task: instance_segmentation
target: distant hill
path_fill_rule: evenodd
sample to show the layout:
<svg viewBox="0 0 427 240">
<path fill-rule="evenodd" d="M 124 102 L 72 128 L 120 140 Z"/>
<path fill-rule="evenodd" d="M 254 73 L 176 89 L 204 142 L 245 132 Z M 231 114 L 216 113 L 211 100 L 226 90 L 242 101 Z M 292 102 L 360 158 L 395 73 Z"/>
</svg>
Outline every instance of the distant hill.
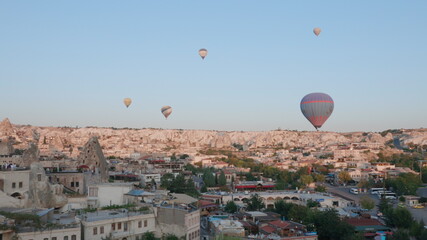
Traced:
<svg viewBox="0 0 427 240">
<path fill-rule="evenodd" d="M 134 152 L 150 153 L 155 152 L 196 154 L 200 150 L 209 148 L 220 149 L 235 149 L 234 145 L 245 150 L 270 149 L 288 149 L 305 146 L 320 149 L 329 145 L 338 144 L 346 144 L 362 142 L 379 144 L 385 146 L 393 142 L 393 138 L 397 138 L 403 146 L 410 144 L 427 145 L 427 129 L 416 129 L 385 131 L 381 133 L 365 132 L 356 132 L 346 133 L 307 131 L 302 132 L 278 130 L 272 131 L 250 131 L 246 132 L 242 131 L 183 130 L 141 129 L 125 129 L 89 127 L 83 128 L 59 127 L 41 127 L 26 125 L 14 125 L 6 118 L 0 124 L 0 138 L 4 141 L 10 138 L 15 148 L 27 148 L 30 142 L 36 143 L 42 155 L 63 154 L 76 157 L 79 149 L 87 142 L 90 137 L 97 136 L 106 156 L 128 156 Z"/>
</svg>

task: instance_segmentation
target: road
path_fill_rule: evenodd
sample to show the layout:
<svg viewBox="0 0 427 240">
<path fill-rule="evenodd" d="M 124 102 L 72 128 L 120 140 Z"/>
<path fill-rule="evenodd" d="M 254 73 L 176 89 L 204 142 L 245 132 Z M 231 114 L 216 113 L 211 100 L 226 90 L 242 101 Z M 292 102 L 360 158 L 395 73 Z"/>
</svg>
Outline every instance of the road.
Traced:
<svg viewBox="0 0 427 240">
<path fill-rule="evenodd" d="M 378 205 L 380 201 L 378 197 L 376 195 L 372 195 L 368 193 L 355 194 L 351 194 L 348 190 L 352 187 L 343 187 L 341 186 L 337 187 L 329 185 L 327 185 L 327 191 L 336 195 L 353 200 L 357 204 L 359 205 L 360 198 L 363 196 L 367 196 L 374 200 L 376 207 L 369 213 L 374 214 L 377 212 L 377 205 Z M 410 207 L 406 207 L 411 213 L 415 220 L 419 221 L 422 220 L 426 223 L 427 223 L 427 207 L 422 209 L 415 209 Z M 427 197 L 427 187 L 423 187 L 418 189 L 417 193 L 420 197 L 421 196 Z M 394 207 L 397 207 L 397 201 L 394 201 Z"/>
<path fill-rule="evenodd" d="M 400 150 L 402 150 L 403 149 L 400 143 L 400 139 L 396 137 L 393 138 L 393 143 L 396 148 Z"/>
</svg>

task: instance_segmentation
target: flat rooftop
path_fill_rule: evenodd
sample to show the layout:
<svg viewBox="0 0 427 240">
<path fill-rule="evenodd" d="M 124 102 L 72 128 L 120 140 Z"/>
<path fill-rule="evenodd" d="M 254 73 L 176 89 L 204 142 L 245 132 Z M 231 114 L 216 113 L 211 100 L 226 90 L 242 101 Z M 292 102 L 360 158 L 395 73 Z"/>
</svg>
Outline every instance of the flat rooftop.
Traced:
<svg viewBox="0 0 427 240">
<path fill-rule="evenodd" d="M 120 218 L 125 218 L 129 217 L 134 216 L 144 215 L 153 213 L 152 210 L 144 211 L 129 211 L 125 209 L 119 209 L 115 210 L 102 210 L 94 212 L 89 212 L 79 216 L 78 217 L 84 221 L 88 222 L 92 222 L 106 220 Z"/>
</svg>

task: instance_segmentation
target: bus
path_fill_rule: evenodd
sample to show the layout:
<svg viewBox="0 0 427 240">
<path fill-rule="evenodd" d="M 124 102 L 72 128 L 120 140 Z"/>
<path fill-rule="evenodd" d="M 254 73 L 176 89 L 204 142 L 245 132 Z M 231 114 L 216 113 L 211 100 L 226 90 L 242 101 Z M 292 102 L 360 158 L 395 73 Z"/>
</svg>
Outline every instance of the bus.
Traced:
<svg viewBox="0 0 427 240">
<path fill-rule="evenodd" d="M 379 193 L 378 196 L 380 199 L 384 197 L 385 199 L 392 200 L 396 200 L 397 198 L 396 194 L 392 192 L 388 191 L 387 191 L 383 193 Z"/>
<path fill-rule="evenodd" d="M 380 193 L 379 192 L 383 193 L 387 190 L 384 188 L 372 188 L 371 187 L 370 192 L 372 195 L 376 195 Z"/>
</svg>

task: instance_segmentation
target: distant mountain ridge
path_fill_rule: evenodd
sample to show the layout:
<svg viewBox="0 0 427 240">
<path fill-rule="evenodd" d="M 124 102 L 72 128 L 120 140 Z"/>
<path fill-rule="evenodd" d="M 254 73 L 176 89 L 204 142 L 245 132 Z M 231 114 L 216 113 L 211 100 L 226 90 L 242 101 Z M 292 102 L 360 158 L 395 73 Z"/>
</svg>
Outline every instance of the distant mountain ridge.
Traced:
<svg viewBox="0 0 427 240">
<path fill-rule="evenodd" d="M 12 141 L 15 148 L 27 148 L 29 143 L 34 143 L 38 145 L 41 155 L 62 154 L 76 157 L 81 147 L 92 137 L 97 136 L 105 156 L 128 156 L 134 152 L 150 153 L 155 152 L 196 154 L 200 150 L 210 148 L 220 149 L 227 148 L 232 148 L 233 144 L 242 145 L 245 149 L 254 150 L 258 148 L 282 148 L 287 149 L 295 147 L 308 146 L 319 148 L 334 144 L 345 144 L 361 142 L 385 145 L 397 137 L 403 145 L 410 143 L 422 145 L 427 145 L 427 129 L 413 129 L 392 131 L 382 133 L 362 132 L 341 133 L 316 131 L 304 132 L 279 130 L 269 131 L 225 131 L 203 130 L 185 130 L 179 129 L 175 130 L 163 129 L 125 129 L 90 127 L 81 128 L 59 127 L 41 127 L 26 125 L 12 125 L 7 117 L 0 124 L 0 139 Z"/>
</svg>

